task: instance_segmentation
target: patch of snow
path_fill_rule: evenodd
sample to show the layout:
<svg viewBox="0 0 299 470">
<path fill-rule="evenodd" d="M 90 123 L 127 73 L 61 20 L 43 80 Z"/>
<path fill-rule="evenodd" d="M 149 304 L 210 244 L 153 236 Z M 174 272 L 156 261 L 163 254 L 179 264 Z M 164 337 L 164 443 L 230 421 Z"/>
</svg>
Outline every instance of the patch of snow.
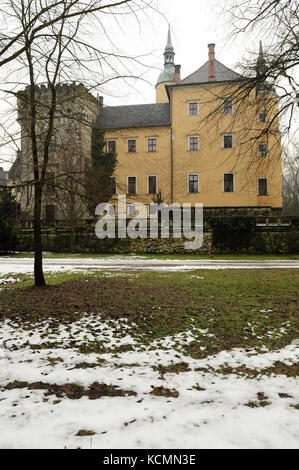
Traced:
<svg viewBox="0 0 299 470">
<path fill-rule="evenodd" d="M 5 321 L 0 324 L 0 386 L 0 448 L 11 448 L 193 448 L 298 448 L 299 430 L 298 411 L 291 406 L 299 403 L 298 379 L 284 375 L 262 376 L 250 379 L 232 374 L 223 375 L 212 370 L 224 365 L 234 367 L 242 365 L 259 370 L 272 365 L 277 361 L 293 364 L 298 362 L 299 352 L 297 347 L 291 345 L 276 351 L 266 351 L 261 354 L 254 350 L 234 349 L 200 359 L 193 359 L 174 349 L 173 344 L 189 344 L 194 338 L 196 328 L 151 343 L 148 347 L 138 345 L 130 333 L 132 326 L 126 319 L 105 321 L 96 315 L 86 315 L 69 326 L 61 325 L 54 331 L 46 321 L 35 325 L 34 329 L 25 330 L 13 321 Z M 53 384 L 77 383 L 87 388 L 94 382 L 117 385 L 125 390 L 134 390 L 138 396 L 107 397 L 91 400 L 85 396 L 77 400 L 50 395 L 45 397 L 43 390 L 29 390 L 25 388 L 5 390 L 5 386 L 14 380 L 30 382 L 41 381 Z M 85 341 L 102 341 L 109 349 L 103 354 L 82 354 L 70 343 L 73 339 L 79 344 Z M 191 371 L 177 374 L 167 373 L 163 376 L 153 367 L 171 365 L 184 361 Z M 153 386 L 175 389 L 179 392 L 179 398 L 149 395 Z M 270 404 L 264 407 L 251 408 L 245 404 L 251 401 L 258 402 L 257 395 L 262 391 Z M 35 350 L 30 349 L 30 344 L 39 344 L 45 341 L 59 342 L 59 347 Z M 133 350 L 115 354 L 112 349 L 123 344 L 132 344 Z M 75 436 L 79 429 L 93 430 L 96 434 L 92 438 Z M 95 368 L 74 368 L 81 362 L 99 363 Z M 287 393 L 290 398 L 281 398 L 278 393 Z M 203 335 L 209 335 L 208 329 L 199 331 Z"/>
<path fill-rule="evenodd" d="M 0 278 L 0 285 L 11 284 L 21 282 L 24 280 L 17 278 L 7 277 L 5 278 Z"/>
</svg>

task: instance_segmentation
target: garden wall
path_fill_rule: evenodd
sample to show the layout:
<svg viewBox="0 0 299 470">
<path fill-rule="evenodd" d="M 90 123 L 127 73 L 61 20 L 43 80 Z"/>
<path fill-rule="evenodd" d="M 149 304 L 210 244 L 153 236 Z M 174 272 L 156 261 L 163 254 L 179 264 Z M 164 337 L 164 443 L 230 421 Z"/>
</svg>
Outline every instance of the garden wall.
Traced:
<svg viewBox="0 0 299 470">
<path fill-rule="evenodd" d="M 61 228 L 44 228 L 42 236 L 44 251 L 61 252 L 96 253 L 138 254 L 149 253 L 157 254 L 174 253 L 206 253 L 208 249 L 208 243 L 211 242 L 217 253 L 279 254 L 292 254 L 299 253 L 299 217 L 291 218 L 288 223 L 271 224 L 271 221 L 252 217 L 243 217 L 211 217 L 205 219 L 204 240 L 202 247 L 198 250 L 186 250 L 183 243 L 187 240 L 173 238 L 165 239 L 161 238 L 155 239 L 107 239 L 101 240 L 96 237 L 94 230 L 94 224 L 82 225 L 76 229 L 74 235 L 69 227 Z M 33 251 L 33 232 L 31 228 L 17 230 L 17 251 Z"/>
</svg>

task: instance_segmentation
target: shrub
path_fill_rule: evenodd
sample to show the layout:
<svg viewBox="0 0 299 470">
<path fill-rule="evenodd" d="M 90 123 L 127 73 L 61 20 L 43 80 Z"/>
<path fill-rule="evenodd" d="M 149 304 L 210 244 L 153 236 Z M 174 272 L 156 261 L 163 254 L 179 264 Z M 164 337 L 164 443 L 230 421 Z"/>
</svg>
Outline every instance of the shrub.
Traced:
<svg viewBox="0 0 299 470">
<path fill-rule="evenodd" d="M 250 241 L 256 230 L 256 226 L 255 217 L 237 216 L 232 216 L 230 217 L 209 217 L 208 221 L 212 228 L 213 232 L 213 243 L 217 250 L 217 251 L 225 253 L 226 252 L 234 253 L 243 252 L 250 246 Z"/>
<path fill-rule="evenodd" d="M 0 251 L 4 252 L 10 250 L 14 250 L 16 246 L 16 230 L 17 212 L 18 206 L 13 195 L 12 194 L 10 188 L 4 187 L 0 187 Z"/>
</svg>

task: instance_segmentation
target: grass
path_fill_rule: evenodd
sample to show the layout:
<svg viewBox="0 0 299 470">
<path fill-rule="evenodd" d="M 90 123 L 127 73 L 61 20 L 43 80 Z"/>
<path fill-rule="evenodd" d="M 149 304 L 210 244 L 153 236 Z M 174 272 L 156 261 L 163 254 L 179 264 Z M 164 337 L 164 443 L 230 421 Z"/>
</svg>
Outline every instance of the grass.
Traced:
<svg viewBox="0 0 299 470">
<path fill-rule="evenodd" d="M 48 286 L 44 288 L 34 288 L 32 279 L 27 276 L 24 282 L 17 285 L 12 285 L 0 292 L 0 319 L 8 318 L 20 324 L 22 328 L 32 331 L 38 322 L 48 319 L 49 331 L 42 343 L 38 345 L 39 349 L 50 349 L 60 345 L 51 339 L 51 332 L 55 331 L 62 323 L 69 325 L 77 321 L 85 314 L 99 314 L 98 326 L 104 320 L 108 322 L 115 320 L 126 321 L 130 326 L 130 332 L 140 348 L 149 346 L 155 339 L 158 346 L 163 349 L 164 338 L 169 335 L 173 337 L 174 349 L 195 358 L 200 358 L 236 347 L 253 348 L 260 351 L 264 346 L 272 350 L 283 347 L 299 336 L 298 305 L 298 290 L 299 274 L 298 270 L 234 270 L 219 271 L 207 270 L 193 271 L 189 273 L 142 273 L 112 277 L 105 277 L 104 273 L 74 274 L 59 273 L 46 275 Z M 100 342 L 74 339 L 71 346 L 83 353 L 104 353 L 108 351 L 116 354 L 132 347 L 131 345 L 114 346 L 113 350 L 106 344 Z M 179 340 L 175 340 L 175 334 L 185 338 L 188 331 L 192 333 L 193 339 L 182 346 Z M 114 333 L 121 339 L 125 334 L 121 327 Z M 87 328 L 86 333 L 96 331 L 97 325 L 93 324 Z M 174 371 L 180 373 L 185 368 L 183 363 Z M 162 374 L 168 371 L 160 370 Z"/>
<path fill-rule="evenodd" d="M 43 256 L 44 259 L 87 258 L 94 258 L 98 259 L 110 257 L 119 258 L 126 258 L 130 259 L 135 257 L 147 259 L 172 260 L 189 259 L 193 260 L 200 259 L 198 260 L 210 259 L 210 255 L 206 254 L 148 254 L 136 255 L 128 254 L 124 255 L 114 254 L 102 254 L 96 253 L 92 254 L 80 253 L 53 253 L 45 252 Z M 246 254 L 216 254 L 214 259 L 223 260 L 246 260 L 250 261 L 259 260 L 299 260 L 299 254 L 291 254 L 287 255 L 279 254 L 258 254 L 254 255 Z M 25 252 L 23 253 L 13 254 L 8 257 L 12 258 L 33 258 L 34 254 L 31 252 Z"/>
</svg>

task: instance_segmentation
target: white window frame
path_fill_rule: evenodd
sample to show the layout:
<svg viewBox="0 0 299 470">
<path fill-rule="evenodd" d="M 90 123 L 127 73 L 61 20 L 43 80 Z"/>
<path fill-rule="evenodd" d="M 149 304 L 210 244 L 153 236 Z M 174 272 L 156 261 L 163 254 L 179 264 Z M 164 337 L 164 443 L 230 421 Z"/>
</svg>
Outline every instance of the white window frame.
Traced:
<svg viewBox="0 0 299 470">
<path fill-rule="evenodd" d="M 137 139 L 135 138 L 128 138 L 127 141 L 127 153 L 133 154 L 137 153 Z M 129 141 L 135 141 L 135 152 L 130 152 L 129 149 Z"/>
<path fill-rule="evenodd" d="M 222 134 L 222 149 L 226 150 L 233 149 L 234 149 L 234 133 L 230 132 L 227 132 Z M 224 147 L 224 137 L 227 136 L 232 136 L 232 147 Z"/>
<path fill-rule="evenodd" d="M 130 216 L 134 217 L 136 214 L 136 204 L 132 203 L 129 203 L 127 207 L 127 215 Z M 133 209 L 134 207 L 134 213 L 130 213 L 131 208 Z"/>
<path fill-rule="evenodd" d="M 156 175 L 147 175 L 147 193 L 148 195 L 153 194 L 153 195 L 158 193 L 158 176 Z M 155 177 L 156 179 L 156 193 L 149 193 L 149 177 Z"/>
<path fill-rule="evenodd" d="M 200 174 L 198 173 L 187 173 L 187 193 L 190 194 L 199 194 L 200 190 Z M 189 189 L 190 189 L 189 184 L 189 177 L 192 176 L 197 176 L 198 190 L 197 192 L 190 192 Z"/>
<path fill-rule="evenodd" d="M 268 178 L 269 177 L 261 177 L 257 179 L 257 195 L 260 196 L 267 196 L 269 195 Z M 266 187 L 267 191 L 266 194 L 260 194 L 259 189 L 259 180 L 266 180 L 267 184 L 267 189 Z"/>
<path fill-rule="evenodd" d="M 130 175 L 128 176 L 127 177 L 127 193 L 129 196 L 133 196 L 138 194 L 137 191 L 138 191 L 137 186 L 137 176 L 135 175 Z M 134 177 L 136 181 L 136 192 L 134 193 L 129 193 L 129 178 L 133 178 Z"/>
<path fill-rule="evenodd" d="M 199 116 L 199 100 L 189 100 L 187 103 L 188 106 L 187 113 L 189 117 Z M 197 104 L 197 114 L 190 114 L 190 104 Z"/>
<path fill-rule="evenodd" d="M 269 144 L 265 143 L 262 142 L 258 144 L 258 156 L 260 157 L 264 157 L 268 156 L 269 152 L 268 145 Z M 260 146 L 262 145 L 266 146 L 266 154 L 264 155 L 260 153 Z"/>
<path fill-rule="evenodd" d="M 200 149 L 200 136 L 198 135 L 189 135 L 188 138 L 188 151 L 199 151 Z M 190 146 L 191 146 L 190 143 L 190 139 L 192 138 L 197 138 L 197 140 L 198 148 L 196 149 L 191 149 Z"/>
<path fill-rule="evenodd" d="M 224 172 L 223 175 L 223 193 L 229 193 L 227 194 L 231 193 L 229 194 L 235 193 L 235 173 L 233 172 Z M 228 174 L 233 175 L 233 191 L 225 191 L 225 178 L 224 180 L 225 175 L 227 175 Z"/>
<path fill-rule="evenodd" d="M 115 154 L 116 152 L 116 146 L 117 144 L 116 139 L 109 139 L 105 142 L 107 142 L 107 151 L 109 154 L 109 143 L 111 142 L 115 142 Z"/>
<path fill-rule="evenodd" d="M 259 111 L 258 114 L 258 122 L 261 123 L 266 123 L 267 121 L 267 114 L 266 110 L 262 110 L 264 111 Z M 264 121 L 260 120 L 260 115 L 263 114 L 265 115 L 265 119 Z"/>
<path fill-rule="evenodd" d="M 231 98 L 223 98 L 222 103 L 222 114 L 225 115 L 230 115 L 234 113 L 234 108 L 233 99 Z M 230 101 L 231 103 L 231 112 L 225 112 L 225 102 L 227 102 Z"/>
<path fill-rule="evenodd" d="M 113 196 L 118 194 L 117 191 L 117 177 L 113 175 L 109 177 L 111 178 L 109 179 L 114 179 L 115 181 L 115 193 L 110 195 Z"/>
<path fill-rule="evenodd" d="M 155 137 L 148 137 L 147 140 L 147 152 L 149 153 L 153 153 L 157 152 L 157 138 Z M 156 141 L 155 150 L 149 150 L 149 142 L 150 140 L 154 140 Z"/>
</svg>

